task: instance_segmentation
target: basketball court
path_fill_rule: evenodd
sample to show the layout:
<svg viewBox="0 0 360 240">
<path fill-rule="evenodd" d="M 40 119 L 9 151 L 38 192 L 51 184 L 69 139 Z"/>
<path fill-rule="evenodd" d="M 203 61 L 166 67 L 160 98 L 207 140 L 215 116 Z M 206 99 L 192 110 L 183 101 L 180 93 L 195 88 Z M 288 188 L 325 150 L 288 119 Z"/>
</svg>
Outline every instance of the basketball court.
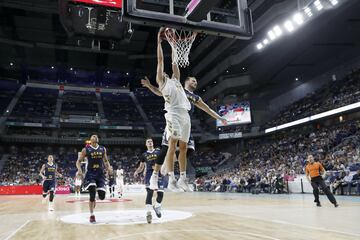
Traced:
<svg viewBox="0 0 360 240">
<path fill-rule="evenodd" d="M 47 205 L 41 203 L 41 196 L 0 196 L 0 225 L 1 239 L 70 239 L 83 238 L 85 232 L 87 239 L 197 239 L 241 239 L 270 239 L 360 239 L 360 232 L 358 221 L 360 214 L 360 199 L 356 197 L 337 197 L 340 204 L 340 208 L 335 208 L 322 196 L 323 207 L 318 208 L 313 205 L 313 196 L 309 194 L 275 195 L 264 195 L 208 193 L 166 193 L 165 197 L 163 218 L 158 220 L 154 216 L 154 222 L 150 225 L 146 223 L 144 204 L 145 194 L 139 193 L 126 194 L 125 201 L 112 201 L 98 202 L 95 212 L 98 223 L 89 225 L 88 220 L 88 212 L 87 195 L 83 194 L 81 201 L 69 196 L 56 196 L 54 212 L 48 212 Z"/>
</svg>

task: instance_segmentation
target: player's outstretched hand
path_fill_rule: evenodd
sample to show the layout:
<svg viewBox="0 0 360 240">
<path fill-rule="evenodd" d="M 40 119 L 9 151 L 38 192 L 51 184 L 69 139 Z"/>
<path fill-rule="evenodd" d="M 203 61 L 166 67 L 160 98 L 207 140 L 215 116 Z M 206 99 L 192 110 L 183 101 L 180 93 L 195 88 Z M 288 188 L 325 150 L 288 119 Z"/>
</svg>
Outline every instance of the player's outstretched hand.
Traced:
<svg viewBox="0 0 360 240">
<path fill-rule="evenodd" d="M 141 82 L 142 86 L 148 88 L 150 85 L 150 81 L 146 75 L 142 80 L 141 78 Z"/>
<path fill-rule="evenodd" d="M 220 121 L 221 121 L 223 125 L 227 125 L 228 123 L 226 119 L 222 117 L 221 119 L 220 117 Z"/>
</svg>

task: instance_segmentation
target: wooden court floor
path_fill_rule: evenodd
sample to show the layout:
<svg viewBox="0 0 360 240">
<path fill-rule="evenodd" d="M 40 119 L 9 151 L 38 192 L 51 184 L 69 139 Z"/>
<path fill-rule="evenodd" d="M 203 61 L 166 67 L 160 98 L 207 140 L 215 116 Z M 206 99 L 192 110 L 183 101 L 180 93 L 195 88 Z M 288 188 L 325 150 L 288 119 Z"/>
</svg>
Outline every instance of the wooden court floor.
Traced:
<svg viewBox="0 0 360 240">
<path fill-rule="evenodd" d="M 337 197 L 340 207 L 335 209 L 325 197 L 321 196 L 323 207 L 319 208 L 314 207 L 312 195 L 267 195 L 204 193 L 165 193 L 163 206 L 164 210 L 177 216 L 177 211 L 190 214 L 186 219 L 150 224 L 136 222 L 145 219 L 144 201 L 145 193 L 137 193 L 124 196 L 131 201 L 97 203 L 95 214 L 99 223 L 94 225 L 64 222 L 63 218 L 72 220 L 73 216 L 86 216 L 86 222 L 88 217 L 88 208 L 86 195 L 77 200 L 72 196 L 56 195 L 54 212 L 48 212 L 47 205 L 41 204 L 41 196 L 0 196 L 0 239 L 65 239 L 103 239 L 107 240 L 124 239 L 169 239 L 173 240 L 202 239 L 208 240 L 219 239 L 304 239 L 308 240 L 313 239 L 360 239 L 360 197 Z M 115 222 L 123 216 L 130 216 L 129 220 L 125 217 L 122 221 L 127 225 L 120 225 Z M 137 210 L 137 216 L 133 217 L 128 214 Z M 164 211 L 163 220 L 168 217 Z M 112 215 L 116 216 L 111 219 Z"/>
</svg>

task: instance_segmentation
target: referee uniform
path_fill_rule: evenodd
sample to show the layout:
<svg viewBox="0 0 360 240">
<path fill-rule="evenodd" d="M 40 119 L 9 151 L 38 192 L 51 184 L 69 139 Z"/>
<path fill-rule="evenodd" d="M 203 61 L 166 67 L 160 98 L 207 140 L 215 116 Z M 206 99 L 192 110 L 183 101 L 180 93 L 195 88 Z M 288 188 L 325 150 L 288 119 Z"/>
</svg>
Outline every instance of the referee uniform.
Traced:
<svg viewBox="0 0 360 240">
<path fill-rule="evenodd" d="M 314 163 L 309 162 L 306 167 L 306 175 L 311 177 L 311 184 L 313 189 L 313 193 L 315 198 L 315 202 L 317 203 L 317 206 L 322 206 L 320 205 L 319 196 L 319 186 L 327 196 L 330 202 L 336 207 L 338 206 L 338 205 L 334 196 L 326 185 L 323 179 L 320 174 L 325 171 L 321 163 L 317 162 L 312 162 Z"/>
</svg>

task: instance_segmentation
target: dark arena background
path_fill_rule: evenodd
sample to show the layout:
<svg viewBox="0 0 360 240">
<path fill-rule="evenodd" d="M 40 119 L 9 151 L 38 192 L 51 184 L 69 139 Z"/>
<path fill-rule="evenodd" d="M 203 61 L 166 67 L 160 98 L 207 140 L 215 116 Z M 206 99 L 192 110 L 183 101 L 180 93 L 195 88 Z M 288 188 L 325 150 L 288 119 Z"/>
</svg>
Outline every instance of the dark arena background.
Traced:
<svg viewBox="0 0 360 240">
<path fill-rule="evenodd" d="M 360 1 L 351 0 L 80 0 L 0 0 L 0 239 L 192 239 L 268 239 L 277 240 L 360 239 Z M 161 176 L 165 192 L 151 190 L 152 169 L 168 148 L 161 146 L 163 133 L 173 126 L 164 116 L 164 98 L 153 93 L 150 88 L 158 89 L 157 74 L 158 46 L 162 46 L 165 70 L 170 76 L 175 65 L 180 64 L 180 79 L 168 79 L 163 83 L 180 80 L 195 111 L 191 116 L 191 133 L 196 151 L 188 150 L 186 174 L 180 171 L 181 160 L 175 162 L 174 171 Z M 152 139 L 157 152 L 148 146 L 148 138 Z M 159 33 L 162 43 L 158 44 L 159 27 L 167 28 Z M 96 206 L 93 214 L 88 211 L 92 204 Z M 167 103 L 176 95 L 165 96 Z M 168 155 L 164 165 L 170 167 Z M 189 50 L 188 64 L 185 50 Z M 176 91 L 184 92 L 179 85 Z"/>
</svg>

